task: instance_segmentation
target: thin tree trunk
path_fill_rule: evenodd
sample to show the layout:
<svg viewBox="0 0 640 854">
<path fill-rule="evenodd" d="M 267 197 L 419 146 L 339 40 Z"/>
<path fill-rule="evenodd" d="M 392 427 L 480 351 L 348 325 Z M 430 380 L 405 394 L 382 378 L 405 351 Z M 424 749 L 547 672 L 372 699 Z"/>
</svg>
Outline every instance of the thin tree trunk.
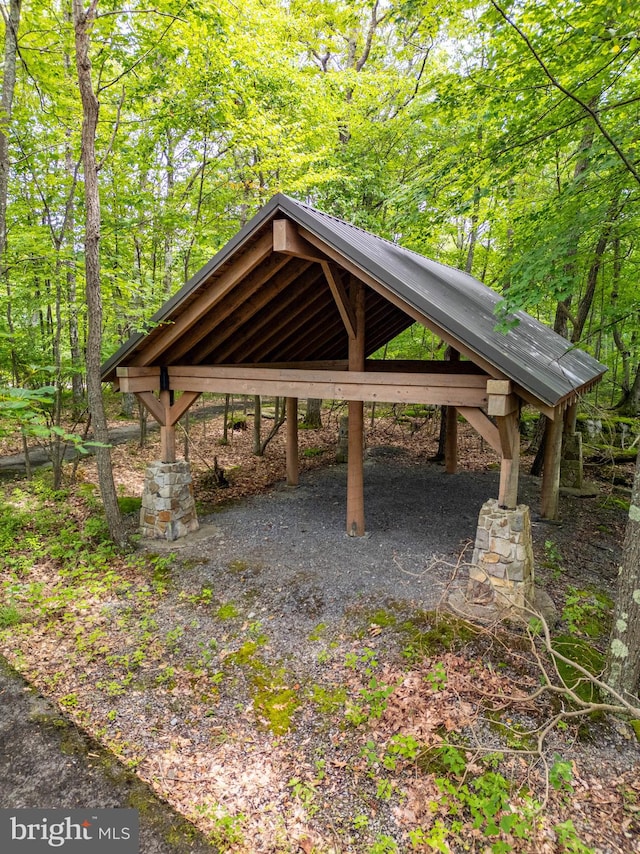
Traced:
<svg viewBox="0 0 640 854">
<path fill-rule="evenodd" d="M 603 256 L 607 247 L 613 226 L 621 210 L 619 202 L 619 191 L 615 192 L 609 206 L 603 227 L 593 252 L 593 257 L 587 277 L 587 285 L 585 291 L 578 305 L 571 336 L 572 344 L 580 341 L 592 304 L 596 288 L 598 276 L 601 268 Z"/>
<path fill-rule="evenodd" d="M 306 407 L 305 416 L 302 424 L 305 428 L 314 429 L 318 429 L 322 427 L 321 412 L 322 399 L 308 398 Z"/>
<path fill-rule="evenodd" d="M 85 195 L 85 286 L 88 322 L 86 356 L 87 390 L 88 404 L 96 440 L 101 446 L 96 447 L 96 456 L 99 484 L 107 522 L 112 539 L 121 547 L 127 542 L 118 504 L 108 443 L 109 439 L 101 385 L 102 302 L 99 244 L 100 240 L 100 204 L 97 161 L 95 148 L 96 132 L 99 110 L 99 103 L 93 88 L 89 55 L 90 31 L 96 15 L 98 0 L 93 0 L 86 12 L 80 0 L 73 0 L 73 17 L 76 53 L 76 65 L 83 110 L 82 135 L 82 155 Z"/>
<path fill-rule="evenodd" d="M 613 624 L 607 655 L 605 670 L 605 682 L 618 693 L 637 696 L 640 679 L 640 453 L 637 460 L 630 510 L 626 526 L 622 560 L 619 571 L 616 601 Z"/>
<path fill-rule="evenodd" d="M 6 312 L 8 333 L 13 334 L 12 297 L 6 257 L 7 241 L 7 223 L 6 219 L 9 175 L 9 149 L 7 132 L 11 121 L 16 78 L 18 32 L 21 12 L 21 0 L 11 0 L 8 15 L 5 19 L 5 39 L 2 89 L 0 99 L 0 279 L 4 282 L 7 295 L 7 303 Z M 15 384 L 19 383 L 17 354 L 12 345 L 11 354 L 13 380 Z"/>
<path fill-rule="evenodd" d="M 254 396 L 254 405 L 253 450 L 254 455 L 261 456 L 261 400 L 260 396 Z"/>
</svg>

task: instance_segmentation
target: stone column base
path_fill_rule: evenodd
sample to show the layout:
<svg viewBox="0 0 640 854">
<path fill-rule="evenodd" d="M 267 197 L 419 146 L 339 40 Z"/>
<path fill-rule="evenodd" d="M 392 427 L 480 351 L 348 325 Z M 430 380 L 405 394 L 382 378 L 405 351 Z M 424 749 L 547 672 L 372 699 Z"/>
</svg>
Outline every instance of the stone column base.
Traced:
<svg viewBox="0 0 640 854">
<path fill-rule="evenodd" d="M 519 505 L 514 511 L 500 508 L 496 499 L 490 499 L 483 506 L 479 515 L 475 546 L 469 576 L 467 599 L 470 603 L 489 606 L 502 610 L 521 610 L 535 606 L 533 549 L 529 506 Z"/>
<path fill-rule="evenodd" d="M 193 493 L 192 480 L 189 463 L 184 461 L 165 463 L 157 461 L 150 464 L 146 469 L 141 512 L 141 534 L 146 537 L 173 541 L 199 528 Z"/>
</svg>

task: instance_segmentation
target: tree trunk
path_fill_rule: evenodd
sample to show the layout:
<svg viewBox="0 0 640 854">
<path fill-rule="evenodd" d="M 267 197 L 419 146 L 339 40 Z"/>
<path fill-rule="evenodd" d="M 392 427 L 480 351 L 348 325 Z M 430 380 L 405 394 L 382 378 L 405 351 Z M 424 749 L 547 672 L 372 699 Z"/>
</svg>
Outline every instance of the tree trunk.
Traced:
<svg viewBox="0 0 640 854">
<path fill-rule="evenodd" d="M 254 455 L 261 456 L 261 400 L 260 396 L 254 396 L 254 416 L 253 439 L 253 451 Z"/>
<path fill-rule="evenodd" d="M 8 18 L 5 19 L 5 37 L 2 90 L 0 100 L 0 257 L 3 274 L 5 270 L 4 257 L 7 239 L 7 229 L 6 216 L 9 174 L 9 159 L 7 131 L 11 120 L 16 77 L 17 41 L 21 10 L 21 0 L 11 0 Z"/>
<path fill-rule="evenodd" d="M 96 456 L 99 484 L 107 522 L 112 539 L 121 547 L 127 542 L 118 504 L 108 443 L 109 439 L 101 383 L 102 305 L 99 242 L 100 238 L 100 205 L 97 164 L 95 146 L 96 132 L 99 110 L 99 103 L 94 91 L 91 76 L 91 64 L 89 56 L 90 30 L 96 15 L 97 0 L 93 0 L 86 13 L 80 0 L 73 0 L 73 17 L 76 53 L 76 66 L 83 111 L 82 134 L 82 156 L 85 196 L 85 287 L 88 323 L 86 353 L 87 397 L 96 441 L 104 445 L 96 447 Z"/>
<path fill-rule="evenodd" d="M 13 334 L 12 298 L 8 275 L 8 267 L 6 261 L 7 237 L 7 224 L 6 219 L 9 173 L 9 152 L 7 132 L 11 121 L 16 77 L 17 47 L 22 0 L 11 0 L 8 17 L 5 17 L 5 34 L 2 90 L 0 98 L 0 279 L 4 281 L 7 295 L 7 304 L 6 308 L 7 326 L 9 333 Z M 16 351 L 12 345 L 11 352 L 12 370 L 14 383 L 18 384 L 18 361 Z"/>
<path fill-rule="evenodd" d="M 310 429 L 319 429 L 322 427 L 321 414 L 321 409 L 322 399 L 307 398 L 307 402 L 305 416 L 301 426 Z"/>
<path fill-rule="evenodd" d="M 612 631 L 607 656 L 605 671 L 605 682 L 618 693 L 636 696 L 640 680 L 640 453 L 637 460 L 630 510 L 626 528 L 622 560 L 619 572 L 617 593 Z"/>
</svg>

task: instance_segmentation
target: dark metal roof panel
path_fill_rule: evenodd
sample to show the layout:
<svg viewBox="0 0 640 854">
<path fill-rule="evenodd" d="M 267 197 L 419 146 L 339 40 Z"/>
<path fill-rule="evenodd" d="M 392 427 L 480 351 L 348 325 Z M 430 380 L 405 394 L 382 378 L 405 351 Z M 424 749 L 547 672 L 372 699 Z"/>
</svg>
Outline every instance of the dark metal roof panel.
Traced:
<svg viewBox="0 0 640 854">
<path fill-rule="evenodd" d="M 588 387 L 604 373 L 606 367 L 524 312 L 514 313 L 519 325 L 506 334 L 497 331 L 495 309 L 501 298 L 498 294 L 468 274 L 410 251 L 279 193 L 152 317 L 151 326 L 176 316 L 203 284 L 220 273 L 225 264 L 261 233 L 274 217 L 282 213 L 312 233 L 386 288 L 408 307 L 435 324 L 542 402 L 552 406 L 579 390 Z M 125 358 L 134 352 L 146 336 L 139 333 L 130 339 L 103 365 L 102 376 L 108 378 Z"/>
<path fill-rule="evenodd" d="M 606 367 L 543 324 L 524 312 L 513 313 L 519 324 L 506 334 L 496 330 L 497 320 L 494 309 L 502 299 L 498 294 L 467 273 L 429 259 L 286 197 L 281 197 L 282 211 L 341 253 L 404 301 L 546 404 L 554 405 L 579 389 L 587 387 L 606 371 Z"/>
</svg>

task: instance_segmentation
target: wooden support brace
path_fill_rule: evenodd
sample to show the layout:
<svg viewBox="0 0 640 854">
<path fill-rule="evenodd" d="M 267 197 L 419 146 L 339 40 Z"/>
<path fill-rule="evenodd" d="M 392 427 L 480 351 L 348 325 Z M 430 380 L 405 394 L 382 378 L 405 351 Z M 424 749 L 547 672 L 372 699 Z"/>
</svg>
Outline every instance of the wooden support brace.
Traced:
<svg viewBox="0 0 640 854">
<path fill-rule="evenodd" d="M 480 408 L 472 407 L 457 407 L 458 411 L 485 440 L 495 452 L 502 456 L 502 446 L 500 436 L 498 429 Z"/>
<path fill-rule="evenodd" d="M 170 406 L 169 415 L 170 420 L 168 425 L 175 425 L 191 406 L 200 396 L 202 392 L 194 391 L 185 391 L 175 403 Z"/>
<path fill-rule="evenodd" d="M 351 337 L 356 337 L 356 320 L 354 312 L 344 288 L 339 277 L 335 274 L 330 263 L 324 260 L 321 265 L 326 278 L 342 319 L 348 334 Z"/>
<path fill-rule="evenodd" d="M 160 425 L 163 425 L 165 416 L 166 414 L 163 406 L 155 395 L 150 391 L 135 392 L 136 397 L 152 416 Z"/>
</svg>

